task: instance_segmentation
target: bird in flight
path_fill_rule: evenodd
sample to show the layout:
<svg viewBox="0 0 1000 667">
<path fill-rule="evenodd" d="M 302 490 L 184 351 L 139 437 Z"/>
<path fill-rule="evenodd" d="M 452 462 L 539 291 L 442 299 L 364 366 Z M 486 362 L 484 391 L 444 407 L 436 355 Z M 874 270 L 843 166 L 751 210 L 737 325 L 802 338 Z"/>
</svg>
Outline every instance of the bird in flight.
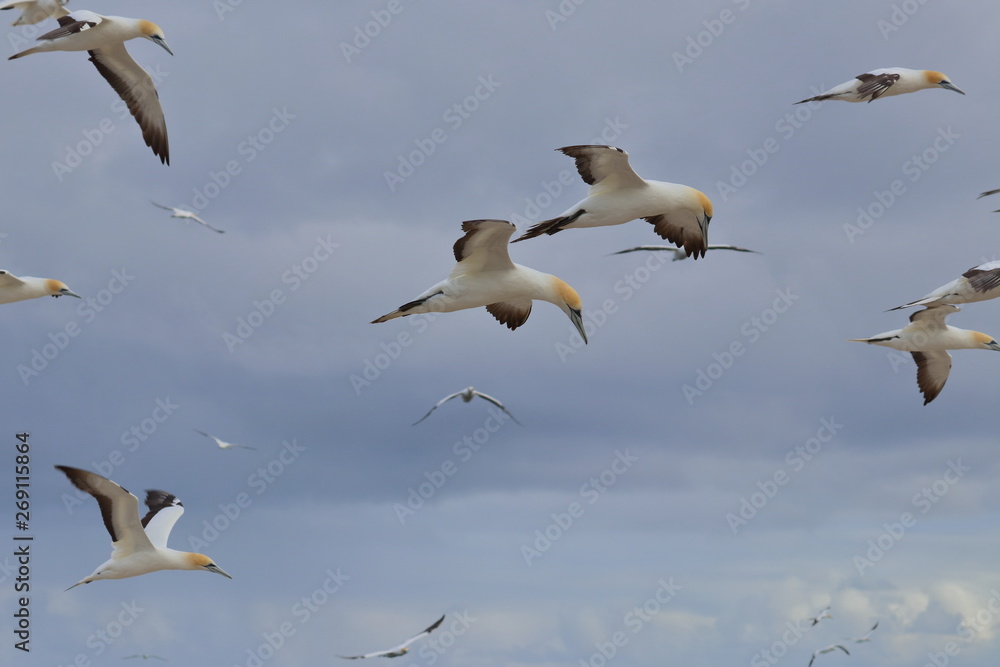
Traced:
<svg viewBox="0 0 1000 667">
<path fill-rule="evenodd" d="M 207 223 L 194 213 L 187 210 L 163 205 L 151 200 L 153 205 L 165 210 L 171 211 L 173 213 L 170 217 L 175 218 L 193 220 L 208 228 L 218 233 L 224 233 L 224 230 L 216 228 Z"/>
<path fill-rule="evenodd" d="M 256 448 L 245 445 L 234 443 L 229 443 L 209 434 L 196 429 L 194 430 L 196 432 L 216 442 L 217 446 L 222 449 L 229 449 L 235 447 L 245 448 L 252 450 L 256 450 Z"/>
<path fill-rule="evenodd" d="M 337 656 L 344 659 L 363 659 L 377 657 L 384 657 L 389 658 L 400 657 L 408 652 L 408 646 L 435 630 L 443 622 L 445 615 L 444 615 L 430 626 L 423 631 L 417 634 L 395 647 L 385 650 L 358 656 Z"/>
<path fill-rule="evenodd" d="M 499 400 L 476 390 L 471 386 L 447 396 L 436 403 L 423 417 L 412 425 L 418 424 L 427 418 L 436 409 L 446 402 L 460 396 L 465 403 L 471 402 L 473 398 L 477 396 L 486 400 L 500 408 L 516 423 L 523 426 Z"/>
</svg>

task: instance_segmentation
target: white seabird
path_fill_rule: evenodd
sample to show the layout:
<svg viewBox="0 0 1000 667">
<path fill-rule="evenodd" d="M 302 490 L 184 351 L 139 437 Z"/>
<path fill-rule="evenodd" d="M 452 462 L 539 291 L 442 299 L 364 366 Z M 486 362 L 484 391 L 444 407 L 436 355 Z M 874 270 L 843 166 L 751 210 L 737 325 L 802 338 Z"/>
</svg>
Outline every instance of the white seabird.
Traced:
<svg viewBox="0 0 1000 667">
<path fill-rule="evenodd" d="M 337 656 L 344 659 L 363 659 L 375 657 L 385 657 L 389 658 L 398 657 L 408 653 L 408 646 L 414 642 L 429 634 L 443 622 L 445 615 L 443 616 L 426 629 L 395 647 L 385 650 L 358 656 Z"/>
<path fill-rule="evenodd" d="M 63 282 L 53 279 L 30 277 L 18 277 L 5 270 L 0 270 L 0 304 L 8 303 L 47 296 L 59 297 L 64 296 L 71 296 L 77 298 L 82 298 L 67 287 Z"/>
<path fill-rule="evenodd" d="M 11 24 L 13 26 L 35 24 L 47 18 L 57 18 L 70 13 L 63 7 L 68 0 L 12 0 L 5 2 L 0 2 L 0 10 L 7 10 L 16 9 L 21 11 L 21 16 Z"/>
<path fill-rule="evenodd" d="M 218 233 L 224 233 L 224 230 L 216 228 L 207 223 L 194 213 L 187 210 L 163 205 L 151 200 L 153 205 L 165 210 L 171 211 L 173 213 L 170 217 L 175 218 L 193 220 L 208 228 Z"/>
<path fill-rule="evenodd" d="M 845 654 L 850 655 L 849 651 L 842 645 L 836 644 L 816 650 L 812 655 L 808 667 L 812 667 L 814 661 L 817 656 L 823 654 L 827 653 L 832 652 L 838 649 L 842 650 Z"/>
<path fill-rule="evenodd" d="M 952 84 L 946 75 L 937 71 L 900 68 L 885 68 L 862 74 L 819 95 L 794 103 L 799 104 L 815 101 L 838 100 L 849 102 L 871 102 L 881 97 L 889 97 L 931 88 L 943 88 L 965 95 L 963 91 Z"/>
<path fill-rule="evenodd" d="M 1000 296 L 1000 261 L 991 261 L 969 269 L 959 278 L 938 288 L 920 299 L 888 310 L 894 310 L 917 306 L 925 306 L 929 307 L 946 304 L 959 304 L 976 302 L 992 299 Z"/>
<path fill-rule="evenodd" d="M 515 229 L 515 225 L 503 220 L 474 220 L 461 223 L 466 234 L 454 243 L 453 250 L 457 262 L 449 277 L 426 290 L 414 300 L 404 304 L 397 309 L 372 321 L 378 323 L 418 313 L 448 312 L 485 306 L 488 312 L 501 323 L 513 330 L 525 323 L 531 312 L 533 300 L 545 300 L 558 306 L 571 320 L 586 344 L 587 338 L 582 317 L 582 304 L 576 291 L 561 279 L 511 262 L 508 251 L 508 242 Z"/>
<path fill-rule="evenodd" d="M 536 237 L 542 234 L 554 234 L 564 229 L 617 225 L 641 218 L 654 225 L 654 230 L 660 237 L 685 249 L 686 253 L 694 258 L 703 257 L 707 246 L 707 230 L 713 214 L 712 203 L 704 193 L 685 185 L 642 179 L 631 169 L 626 151 L 616 147 L 596 145 L 580 145 L 556 149 L 573 158 L 580 176 L 590 187 L 587 197 L 557 217 L 534 225 L 514 242 Z"/>
<path fill-rule="evenodd" d="M 662 245 L 641 245 L 612 253 L 609 254 L 613 255 L 624 254 L 639 251 L 667 251 L 674 254 L 672 261 L 680 261 L 688 258 L 688 254 L 683 248 L 679 248 Z M 727 250 L 760 254 L 761 252 L 731 245 L 711 244 L 706 247 L 706 251 L 713 250 Z"/>
<path fill-rule="evenodd" d="M 992 337 L 981 332 L 956 328 L 946 324 L 945 320 L 948 315 L 960 311 L 958 307 L 948 304 L 929 307 L 914 313 L 910 316 L 910 324 L 902 329 L 887 332 L 863 339 L 850 339 L 851 342 L 863 342 L 911 352 L 918 369 L 917 383 L 924 397 L 924 405 L 934 400 L 943 388 L 949 376 L 952 360 L 947 350 L 966 349 L 986 349 L 1000 351 L 1000 344 Z"/>
<path fill-rule="evenodd" d="M 90 60 L 127 105 L 141 128 L 144 141 L 160 159 L 162 163 L 169 164 L 169 151 L 166 124 L 154 82 L 149 74 L 132 59 L 124 45 L 125 41 L 136 38 L 149 39 L 173 55 L 160 28 L 151 21 L 113 16 L 103 16 L 87 10 L 78 10 L 58 18 L 60 27 L 39 37 L 41 44 L 8 57 L 11 60 L 35 53 L 54 51 L 88 51 Z"/>
<path fill-rule="evenodd" d="M 423 417 L 412 425 L 418 424 L 427 418 L 436 409 L 446 402 L 460 396 L 465 403 L 471 402 L 473 398 L 477 396 L 491 402 L 502 410 L 516 423 L 522 425 L 499 400 L 476 390 L 470 386 L 465 389 L 447 396 L 436 403 Z"/>
<path fill-rule="evenodd" d="M 256 448 L 245 445 L 234 443 L 230 443 L 222 440 L 214 436 L 199 430 L 195 429 L 196 432 L 214 441 L 220 449 L 229 449 L 235 447 L 245 448 L 247 449 L 256 450 Z"/>
<path fill-rule="evenodd" d="M 826 619 L 831 619 L 834 617 L 830 614 L 831 606 L 826 606 L 828 607 L 823 608 L 817 616 L 808 618 L 805 620 L 811 621 L 810 627 L 817 625 L 821 620 Z"/>
<path fill-rule="evenodd" d="M 879 623 L 877 620 L 874 624 L 866 634 L 859 638 L 852 638 L 848 640 L 856 644 L 870 642 L 870 638 L 873 632 L 877 629 Z"/>
<path fill-rule="evenodd" d="M 162 570 L 204 570 L 232 578 L 208 557 L 202 554 L 177 551 L 166 547 L 170 531 L 185 509 L 174 495 L 158 490 L 148 490 L 145 503 L 150 510 L 140 521 L 138 499 L 118 484 L 92 472 L 65 466 L 54 466 L 66 475 L 76 487 L 92 496 L 97 500 L 105 526 L 111 536 L 113 551 L 110 559 L 101 565 L 91 574 L 67 589 L 98 580 L 127 578 Z"/>
</svg>

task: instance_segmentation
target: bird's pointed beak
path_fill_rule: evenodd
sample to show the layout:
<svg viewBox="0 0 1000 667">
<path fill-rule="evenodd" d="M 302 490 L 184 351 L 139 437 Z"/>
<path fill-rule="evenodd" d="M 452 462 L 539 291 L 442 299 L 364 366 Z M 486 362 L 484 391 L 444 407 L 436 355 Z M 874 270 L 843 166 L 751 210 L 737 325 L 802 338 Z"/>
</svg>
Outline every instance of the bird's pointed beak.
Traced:
<svg viewBox="0 0 1000 667">
<path fill-rule="evenodd" d="M 213 563 L 208 565 L 204 566 L 204 569 L 211 572 L 219 574 L 228 578 L 232 579 L 233 577 L 219 567 Z"/>
<path fill-rule="evenodd" d="M 957 87 L 949 81 L 942 81 L 938 84 L 942 87 L 946 89 L 951 90 L 960 94 L 965 95 L 966 93 Z"/>
<path fill-rule="evenodd" d="M 52 295 L 54 296 L 71 296 L 77 298 L 83 298 L 81 296 L 75 293 L 68 289 L 64 289 L 60 290 L 59 294 Z"/>
<path fill-rule="evenodd" d="M 569 316 L 579 333 L 585 344 L 587 344 L 588 340 L 583 321 L 581 311 L 567 306 Z"/>
<path fill-rule="evenodd" d="M 149 38 L 166 50 L 171 56 L 175 55 L 166 42 L 162 37 L 154 36 Z"/>
</svg>

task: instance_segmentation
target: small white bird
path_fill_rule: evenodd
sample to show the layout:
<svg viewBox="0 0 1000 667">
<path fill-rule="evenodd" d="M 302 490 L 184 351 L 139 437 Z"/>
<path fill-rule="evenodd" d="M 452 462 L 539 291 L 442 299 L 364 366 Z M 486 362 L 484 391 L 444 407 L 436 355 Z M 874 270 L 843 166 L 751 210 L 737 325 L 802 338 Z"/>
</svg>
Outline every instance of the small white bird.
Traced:
<svg viewBox="0 0 1000 667">
<path fill-rule="evenodd" d="M 240 444 L 227 442 L 209 434 L 196 429 L 195 430 L 196 432 L 216 442 L 217 446 L 222 449 L 227 449 L 235 447 L 245 448 L 247 449 L 256 450 L 256 448 Z"/>
<path fill-rule="evenodd" d="M 429 634 L 444 622 L 445 614 L 443 616 L 426 629 L 395 647 L 382 651 L 356 656 L 337 656 L 344 659 L 363 659 L 375 657 L 385 657 L 389 658 L 400 657 L 408 652 L 408 646 L 419 639 Z"/>
<path fill-rule="evenodd" d="M 986 349 L 1000 351 L 1000 344 L 993 337 L 980 332 L 956 328 L 946 324 L 945 320 L 948 315 L 960 311 L 958 307 L 951 305 L 938 305 L 915 312 L 910 317 L 910 324 L 903 329 L 886 332 L 869 338 L 849 340 L 853 342 L 863 342 L 911 352 L 918 369 L 917 383 L 924 397 L 924 405 L 934 400 L 941 391 L 949 376 L 952 360 L 947 350 L 962 349 Z"/>
<path fill-rule="evenodd" d="M 922 298 L 891 309 L 896 310 L 916 306 L 934 306 L 946 304 L 957 304 L 977 302 L 1000 297 L 1000 261 L 991 261 L 969 269 L 959 278 L 933 291 Z"/>
<path fill-rule="evenodd" d="M 871 628 L 866 634 L 859 638 L 854 638 L 848 640 L 856 644 L 870 642 L 870 636 L 877 628 L 880 622 L 876 621 L 874 625 Z"/>
<path fill-rule="evenodd" d="M 564 229 L 616 225 L 640 218 L 654 225 L 654 230 L 660 237 L 685 249 L 686 253 L 694 258 L 703 257 L 706 249 L 708 226 L 713 214 L 712 203 L 704 193 L 685 185 L 642 179 L 631 169 L 626 151 L 612 146 L 583 145 L 556 149 L 575 159 L 577 169 L 581 177 L 590 187 L 587 197 L 556 218 L 537 223 L 515 241 L 516 242 L 546 234 L 554 234 Z"/>
<path fill-rule="evenodd" d="M 829 613 L 832 607 L 828 606 L 823 608 L 819 614 L 814 617 L 810 617 L 805 620 L 811 621 L 810 627 L 817 625 L 821 620 L 826 619 L 831 619 L 834 617 Z"/>
<path fill-rule="evenodd" d="M 0 270 L 0 304 L 48 296 L 58 297 L 63 296 L 71 296 L 77 298 L 83 298 L 71 291 L 63 282 L 52 279 L 29 277 L 18 278 L 6 270 Z"/>
<path fill-rule="evenodd" d="M 474 397 L 478 396 L 494 404 L 502 410 L 516 423 L 522 425 L 499 400 L 476 390 L 470 386 L 463 390 L 452 394 L 442 399 L 433 406 L 423 417 L 412 425 L 418 424 L 428 417 L 432 412 L 446 402 L 460 396 L 465 403 L 471 402 Z"/>
<path fill-rule="evenodd" d="M 20 17 L 12 23 L 13 26 L 35 24 L 49 17 L 56 18 L 67 15 L 69 12 L 63 7 L 68 0 L 13 0 L 0 3 L 0 10 L 7 10 L 16 9 L 22 12 Z"/>
<path fill-rule="evenodd" d="M 488 312 L 501 323 L 513 330 L 525 323 L 530 314 L 533 300 L 544 300 L 555 304 L 570 318 L 585 343 L 587 339 L 582 317 L 582 304 L 576 291 L 561 279 L 511 262 L 508 251 L 508 242 L 515 229 L 515 225 L 503 220 L 474 220 L 461 223 L 466 234 L 454 243 L 453 250 L 457 262 L 448 278 L 436 284 L 411 301 L 371 322 L 378 323 L 417 313 L 448 312 L 485 306 Z"/>
<path fill-rule="evenodd" d="M 210 229 L 218 233 L 224 233 L 224 230 L 219 229 L 212 226 L 204 221 L 193 212 L 183 209 L 163 205 L 151 200 L 153 205 L 165 210 L 171 211 L 172 215 L 169 217 L 176 218 L 193 220 Z"/>
<path fill-rule="evenodd" d="M 838 649 L 842 650 L 845 654 L 850 655 L 849 651 L 842 645 L 837 644 L 835 645 L 831 645 L 827 647 L 819 649 L 813 653 L 809 663 L 808 667 L 812 667 L 814 661 L 817 656 L 823 654 L 827 653 L 832 652 Z"/>
<path fill-rule="evenodd" d="M 232 578 L 208 557 L 202 554 L 177 551 L 166 547 L 170 531 L 185 509 L 174 495 L 159 490 L 147 490 L 145 503 L 150 510 L 140 521 L 138 499 L 116 483 L 92 472 L 65 466 L 54 466 L 66 475 L 77 488 L 91 495 L 97 500 L 105 526 L 111 536 L 113 551 L 110 559 L 98 567 L 93 573 L 67 589 L 98 580 L 128 578 L 166 569 L 181 570 L 204 570 Z"/>
<path fill-rule="evenodd" d="M 871 102 L 878 98 L 899 95 L 937 87 L 944 88 L 965 95 L 965 93 L 950 82 L 947 76 L 940 72 L 927 70 L 915 70 L 904 68 L 885 68 L 862 74 L 819 95 L 794 103 L 799 104 L 815 101 L 836 100 L 851 102 Z"/>
<path fill-rule="evenodd" d="M 154 82 L 149 74 L 132 59 L 124 45 L 125 41 L 135 38 L 146 38 L 157 44 L 173 55 L 160 28 L 150 21 L 113 16 L 103 16 L 87 10 L 78 10 L 58 18 L 60 27 L 39 37 L 41 44 L 8 57 L 11 60 L 35 53 L 54 51 L 88 51 L 90 60 L 126 104 L 141 128 L 144 141 L 160 159 L 162 163 L 169 164 L 169 151 L 166 124 Z"/>
<path fill-rule="evenodd" d="M 668 251 L 674 254 L 672 261 L 680 261 L 688 258 L 688 254 L 684 249 L 661 245 L 641 245 L 613 253 L 612 255 L 624 254 L 639 251 Z M 706 246 L 706 251 L 711 250 L 728 250 L 761 254 L 757 251 L 731 245 L 713 245 Z"/>
</svg>

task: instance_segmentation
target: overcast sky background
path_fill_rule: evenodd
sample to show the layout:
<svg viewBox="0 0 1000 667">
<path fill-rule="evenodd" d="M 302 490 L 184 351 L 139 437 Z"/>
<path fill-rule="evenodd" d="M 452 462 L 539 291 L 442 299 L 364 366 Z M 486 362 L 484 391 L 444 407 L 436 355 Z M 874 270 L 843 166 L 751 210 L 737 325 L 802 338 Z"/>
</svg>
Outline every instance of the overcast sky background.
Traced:
<svg viewBox="0 0 1000 667">
<path fill-rule="evenodd" d="M 31 433 L 31 654 L 14 651 L 12 557 L 0 560 L 3 654 L 29 665 L 111 664 L 138 652 L 198 665 L 304 665 L 389 648 L 447 613 L 442 627 L 395 665 L 595 665 L 622 665 L 806 665 L 813 651 L 881 624 L 869 643 L 817 658 L 817 666 L 854 665 L 995 665 L 1000 605 L 997 425 L 1000 355 L 958 350 L 947 387 L 924 407 L 910 356 L 845 341 L 903 327 L 909 311 L 888 312 L 995 256 L 1000 200 L 975 197 L 998 186 L 996 108 L 1000 108 L 995 3 L 838 2 L 586 3 L 465 3 L 171 3 L 74 0 L 70 7 L 154 19 L 176 56 L 138 40 L 127 45 L 139 64 L 156 73 L 170 135 L 171 167 L 159 164 L 84 53 L 41 54 L 4 64 L 2 267 L 16 274 L 59 278 L 90 301 L 40 299 L 3 306 L 3 439 Z M 605 142 L 625 148 L 638 175 L 698 187 L 715 202 L 709 241 L 754 247 L 761 255 L 716 252 L 694 262 L 612 251 L 660 240 L 646 222 L 567 232 L 510 246 L 513 261 L 562 277 L 580 293 L 592 332 L 582 348 L 567 317 L 542 301 L 524 326 L 511 333 L 482 309 L 369 325 L 447 275 L 462 220 L 503 217 L 524 225 L 559 214 L 587 193 L 561 146 Z M 109 557 L 109 541 L 94 500 L 79 497 L 54 464 L 96 469 L 137 494 L 156 487 L 177 494 L 187 507 L 169 545 L 207 553 L 234 578 L 166 571 L 63 591 Z M 792 105 L 870 69 L 896 66 L 942 70 L 967 96 L 936 90 L 859 104 Z M 411 427 L 441 397 L 470 385 L 501 399 L 524 426 L 496 422 L 485 403 L 452 401 Z M 13 445 L 0 466 L 4 553 L 14 550 Z M 1000 310 L 990 302 L 967 305 L 949 323 L 1000 336 Z M 225 235 L 171 218 L 148 200 L 194 209 Z M 3 14 L 9 54 L 27 48 L 38 32 L 8 26 Z M 221 452 L 193 429 L 258 448 Z M 801 622 L 829 604 L 835 617 L 810 630 Z"/>
</svg>

